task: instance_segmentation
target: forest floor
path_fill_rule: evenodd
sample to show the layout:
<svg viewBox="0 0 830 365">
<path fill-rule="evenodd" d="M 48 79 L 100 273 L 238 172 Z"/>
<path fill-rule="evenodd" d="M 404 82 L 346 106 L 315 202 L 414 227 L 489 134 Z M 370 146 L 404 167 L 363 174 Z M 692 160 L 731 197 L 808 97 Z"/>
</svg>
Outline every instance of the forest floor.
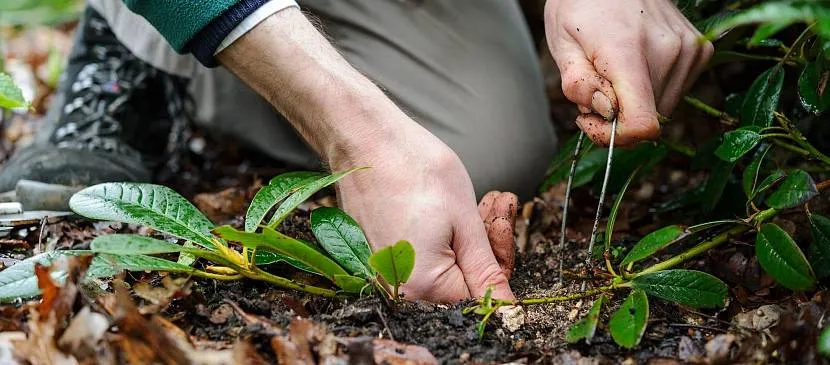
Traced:
<svg viewBox="0 0 830 365">
<path fill-rule="evenodd" d="M 131 273 L 116 279 L 81 285 L 70 276 L 63 288 L 53 288 L 45 277 L 40 277 L 46 297 L 0 307 L 0 365 L 12 360 L 11 350 L 31 363 L 147 363 L 265 363 L 288 359 L 302 363 L 384 363 L 551 363 L 574 364 L 609 363 L 757 363 L 774 362 L 821 363 L 815 351 L 817 327 L 830 303 L 822 290 L 809 297 L 778 289 L 760 269 L 750 245 L 737 241 L 685 265 L 720 276 L 730 287 L 730 299 L 725 309 L 699 311 L 656 300 L 651 303 L 649 323 L 642 344 L 630 351 L 615 345 L 602 321 L 591 343 L 567 344 L 564 339 L 567 328 L 587 312 L 591 299 L 525 307 L 523 321 L 491 319 L 481 339 L 476 330 L 479 317 L 461 312 L 473 302 L 445 306 L 413 301 L 393 305 L 375 298 L 333 299 L 313 297 L 250 281 L 228 283 L 148 273 Z M 517 224 L 517 255 L 515 271 L 510 283 L 518 298 L 577 293 L 597 198 L 588 187 L 576 190 L 564 252 L 558 246 L 564 188 L 560 183 L 526 204 Z M 181 152 L 179 170 L 160 170 L 159 181 L 188 197 L 217 224 L 241 225 L 247 204 L 262 183 L 283 169 L 230 141 L 193 127 L 189 150 Z M 116 232 L 156 233 L 143 228 L 113 222 L 91 222 L 71 217 L 15 223 L 0 240 L 0 271 L 34 254 L 54 249 L 86 248 L 93 237 Z M 632 198 L 625 200 L 615 228 L 614 241 L 622 247 L 669 221 L 675 222 L 683 218 L 654 214 L 654 208 L 668 195 L 677 195 L 704 177 L 689 170 L 687 159 L 671 157 L 630 190 Z M 302 206 L 282 227 L 283 231 L 312 241 L 307 216 L 315 206 L 336 204 L 329 191 Z M 37 126 L 34 116 L 18 116 L 4 125 L 4 145 L 9 153 L 30 138 Z M 550 60 L 542 60 L 553 105 L 563 105 Z M 572 133 L 570 107 L 552 110 L 560 134 Z M 694 141 L 696 131 L 672 126 L 667 133 Z M 316 279 L 281 266 L 269 269 L 309 282 Z M 564 256 L 565 285 L 559 283 L 559 256 Z M 803 223 L 787 221 L 787 215 L 777 220 L 796 231 Z M 68 263 L 80 273 L 85 265 L 82 259 Z"/>
</svg>

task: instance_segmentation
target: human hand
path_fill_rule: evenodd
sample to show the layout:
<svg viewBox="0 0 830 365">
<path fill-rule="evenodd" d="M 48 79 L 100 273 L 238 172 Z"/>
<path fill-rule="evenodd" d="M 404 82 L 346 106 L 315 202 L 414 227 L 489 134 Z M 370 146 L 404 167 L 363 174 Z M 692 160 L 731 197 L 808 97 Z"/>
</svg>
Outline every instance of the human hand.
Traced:
<svg viewBox="0 0 830 365">
<path fill-rule="evenodd" d="M 610 125 L 607 121 L 617 116 L 618 124 L 616 144 L 622 146 L 631 145 L 645 139 L 657 139 L 661 130 L 656 114 L 670 115 L 685 91 L 690 88 L 714 52 L 712 44 L 702 40 L 700 33 L 669 0 L 548 0 L 545 9 L 546 36 L 550 50 L 561 72 L 563 90 L 566 97 L 578 105 L 581 113 L 575 122 L 595 142 L 607 146 L 610 142 Z"/>
<path fill-rule="evenodd" d="M 485 197 L 477 211 L 472 183 L 459 158 L 443 143 L 417 124 L 410 122 L 399 128 L 406 143 L 390 143 L 394 138 L 352 151 L 343 151 L 331 161 L 332 170 L 338 170 L 355 166 L 371 166 L 371 168 L 346 177 L 337 186 L 339 204 L 362 225 L 372 246 L 376 249 L 405 238 L 412 243 L 416 252 L 414 272 L 401 290 L 410 298 L 441 302 L 450 302 L 483 295 L 489 286 L 494 286 L 493 297 L 511 299 L 513 295 L 507 282 L 513 260 L 513 224 L 516 215 L 517 199 L 514 194 L 491 192 Z M 498 249 L 499 261 L 494 254 L 493 248 Z M 504 271 L 499 262 L 507 264 Z M 489 243 L 488 236 L 492 239 L 493 249 Z"/>
</svg>

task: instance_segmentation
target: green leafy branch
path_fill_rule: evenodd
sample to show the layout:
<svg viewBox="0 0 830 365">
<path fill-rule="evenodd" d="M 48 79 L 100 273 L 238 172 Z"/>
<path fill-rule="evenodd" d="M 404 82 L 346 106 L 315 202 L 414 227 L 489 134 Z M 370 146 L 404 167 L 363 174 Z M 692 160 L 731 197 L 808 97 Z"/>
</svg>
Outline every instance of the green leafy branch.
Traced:
<svg viewBox="0 0 830 365">
<path fill-rule="evenodd" d="M 224 281 L 247 279 L 263 281 L 284 288 L 327 297 L 368 294 L 375 288 L 387 293 L 386 284 L 392 287 L 392 299 L 399 300 L 398 287 L 408 279 L 414 265 L 414 251 L 408 242 L 402 241 L 373 253 L 363 232 L 355 220 L 337 208 L 319 208 L 311 212 L 311 228 L 320 245 L 293 238 L 277 231 L 279 224 L 300 204 L 321 189 L 358 170 L 354 169 L 328 175 L 310 172 L 291 172 L 277 176 L 257 192 L 247 212 L 244 231 L 228 226 L 216 227 L 188 201 L 167 187 L 149 184 L 123 183 L 106 183 L 93 186 L 76 193 L 70 200 L 70 207 L 77 213 L 88 218 L 143 225 L 182 240 L 184 244 L 133 234 L 112 234 L 95 238 L 90 245 L 90 250 L 70 250 L 50 252 L 30 258 L 0 272 L 0 302 L 34 296 L 39 293 L 36 281 L 32 280 L 36 263 L 49 264 L 60 256 L 95 254 L 87 278 L 111 276 L 121 271 L 161 271 L 184 274 L 200 278 Z M 327 279 L 333 286 L 327 287 L 310 285 L 283 277 L 268 271 L 262 267 L 280 262 Z M 201 269 L 192 266 L 199 258 L 205 262 Z M 176 254 L 177 262 L 164 257 Z M 268 224 L 262 224 L 272 210 Z"/>
</svg>

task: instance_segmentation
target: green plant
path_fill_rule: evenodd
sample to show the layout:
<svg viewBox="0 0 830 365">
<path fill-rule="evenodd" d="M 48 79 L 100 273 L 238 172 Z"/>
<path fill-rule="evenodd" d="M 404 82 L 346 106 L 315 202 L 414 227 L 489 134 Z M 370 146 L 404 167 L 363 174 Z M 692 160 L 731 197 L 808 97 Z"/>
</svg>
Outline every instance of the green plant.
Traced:
<svg viewBox="0 0 830 365">
<path fill-rule="evenodd" d="M 95 254 L 86 278 L 110 276 L 123 270 L 136 271 L 162 271 L 185 274 L 200 278 L 228 281 L 244 278 L 263 281 L 285 288 L 325 296 L 368 294 L 375 288 L 386 290 L 377 277 L 377 273 L 392 286 L 397 301 L 397 287 L 407 279 L 414 265 L 414 252 L 409 242 L 403 241 L 372 254 L 368 241 L 356 221 L 337 208 L 319 208 L 311 212 L 311 228 L 320 245 L 290 237 L 277 231 L 280 224 L 296 207 L 316 192 L 357 170 L 353 169 L 329 175 L 309 172 L 292 172 L 279 175 L 258 191 L 247 212 L 244 231 L 228 226 L 216 227 L 188 201 L 169 188 L 152 184 L 108 183 L 93 186 L 76 193 L 70 200 L 70 207 L 78 214 L 89 218 L 143 225 L 182 240 L 184 244 L 133 234 L 114 234 L 97 237 L 91 242 L 89 250 L 55 251 L 32 257 L 0 272 L 0 302 L 39 294 L 33 272 L 35 263 L 48 264 L 61 256 Z M 335 288 L 309 285 L 273 274 L 261 266 L 280 262 L 323 277 L 332 283 Z M 204 260 L 202 268 L 193 267 L 197 259 Z M 262 224 L 270 211 L 274 211 L 267 223 Z M 167 259 L 178 253 L 178 261 Z M 52 273 L 60 279 L 60 270 Z"/>
<path fill-rule="evenodd" d="M 14 82 L 10 76 L 4 72 L 0 72 L 0 108 L 7 109 L 11 109 L 27 107 L 28 105 L 20 89 Z"/>
<path fill-rule="evenodd" d="M 709 38 L 718 38 L 713 65 L 736 61 L 771 64 L 743 92 L 727 96 L 722 111 L 692 96 L 684 97 L 686 103 L 730 129 L 713 137 L 697 149 L 667 139 L 641 144 L 632 149 L 615 151 L 608 189 L 617 196 L 611 208 L 604 235 L 605 285 L 569 295 L 511 300 L 485 298 L 469 309 L 483 316 L 481 327 L 500 306 L 544 304 L 598 296 L 586 316 L 571 327 L 566 335 L 567 341 L 592 340 L 603 308 L 621 291 L 629 293 L 610 318 L 608 327 L 614 342 L 630 349 L 639 343 L 648 321 L 649 301 L 654 298 L 695 308 L 713 308 L 723 306 L 729 293 L 726 284 L 708 273 L 682 268 L 690 260 L 737 237 L 752 242 L 760 265 L 780 286 L 797 291 L 812 290 L 819 280 L 830 276 L 830 218 L 809 211 L 807 203 L 829 185 L 828 181 L 816 184 L 814 178 L 830 172 L 830 158 L 808 140 L 804 131 L 825 122 L 830 108 L 830 92 L 827 88 L 830 75 L 830 1 L 770 1 L 755 5 L 750 2 L 689 1 L 677 1 L 686 13 Z M 611 238 L 618 209 L 630 185 L 670 154 L 687 160 L 692 169 L 708 170 L 708 178 L 698 186 L 656 208 L 657 213 L 680 209 L 710 220 L 690 227 L 672 223 L 642 237 L 619 262 L 610 254 Z M 573 187 L 586 186 L 601 187 L 604 176 L 599 173 L 606 163 L 607 150 L 586 142 L 579 151 L 579 136 L 567 142 L 551 165 L 544 189 L 572 178 Z M 790 213 L 800 207 L 809 217 L 812 238 L 806 256 L 790 234 L 770 220 L 783 212 Z M 583 275 L 586 281 L 594 279 L 593 263 L 589 262 Z M 759 23 L 752 34 L 745 25 Z M 716 218 L 743 216 L 740 220 Z M 680 254 L 667 253 L 669 247 Z"/>
</svg>

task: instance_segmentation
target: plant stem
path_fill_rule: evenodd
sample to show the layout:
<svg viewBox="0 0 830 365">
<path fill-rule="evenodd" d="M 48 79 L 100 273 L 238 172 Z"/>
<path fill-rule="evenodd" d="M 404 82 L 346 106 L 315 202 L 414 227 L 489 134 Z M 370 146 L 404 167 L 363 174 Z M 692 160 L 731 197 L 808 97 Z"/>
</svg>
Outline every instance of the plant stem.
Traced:
<svg viewBox="0 0 830 365">
<path fill-rule="evenodd" d="M 715 247 L 727 242 L 730 237 L 739 235 L 748 231 L 753 227 L 742 224 L 730 229 L 722 233 L 707 241 L 701 243 L 678 255 L 672 257 L 666 260 L 651 266 L 633 275 L 633 277 L 637 277 L 646 274 L 664 270 L 674 267 Z M 760 212 L 754 217 L 754 223 L 757 225 L 767 220 L 776 215 L 779 212 L 773 208 L 768 209 Z"/>
<path fill-rule="evenodd" d="M 810 156 L 810 152 L 802 148 L 793 145 L 782 141 L 777 139 L 773 139 L 772 142 L 776 145 L 783 148 L 791 151 L 795 153 L 799 154 L 803 156 Z"/>
<path fill-rule="evenodd" d="M 720 119 L 729 124 L 733 124 L 737 122 L 737 121 L 726 113 L 715 108 L 707 104 L 701 100 L 691 96 L 685 96 L 684 101 L 699 110 L 709 115 Z"/>
<path fill-rule="evenodd" d="M 315 295 L 318 295 L 326 297 L 336 297 L 337 295 L 335 291 L 328 289 L 308 285 L 295 282 L 291 280 L 271 274 L 254 266 L 252 270 L 247 273 L 246 277 L 256 280 L 266 281 L 284 288 L 302 291 Z"/>
<path fill-rule="evenodd" d="M 673 141 L 665 138 L 662 138 L 658 141 L 669 149 L 688 157 L 694 157 L 696 153 L 695 149 L 678 142 Z"/>
<path fill-rule="evenodd" d="M 611 291 L 617 288 L 628 287 L 629 283 L 624 283 L 616 286 L 611 285 L 600 287 L 593 289 L 570 295 L 549 297 L 534 298 L 530 298 L 518 300 L 493 300 L 493 304 L 496 306 L 511 305 L 531 305 L 546 304 L 567 301 L 589 297 Z"/>
<path fill-rule="evenodd" d="M 211 273 L 199 270 L 195 270 L 190 274 L 193 276 L 206 279 L 211 279 L 223 281 L 232 281 L 241 279 L 244 277 L 240 274 L 228 275 Z"/>
</svg>

